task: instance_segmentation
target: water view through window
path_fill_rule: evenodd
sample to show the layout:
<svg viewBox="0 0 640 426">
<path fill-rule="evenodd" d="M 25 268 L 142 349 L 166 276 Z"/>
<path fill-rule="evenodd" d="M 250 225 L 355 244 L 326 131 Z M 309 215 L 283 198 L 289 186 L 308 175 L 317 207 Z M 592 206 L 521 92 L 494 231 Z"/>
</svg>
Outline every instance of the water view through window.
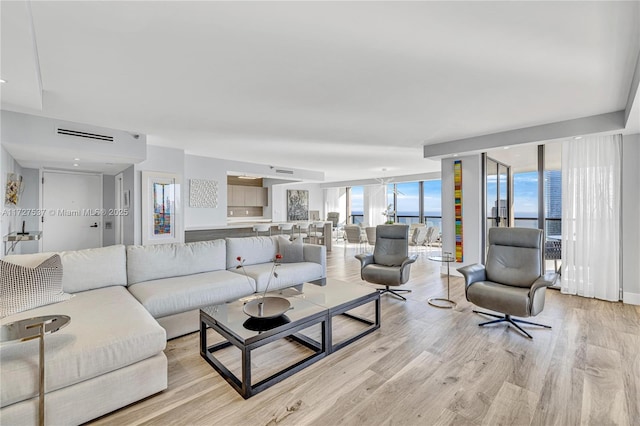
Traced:
<svg viewBox="0 0 640 426">
<path fill-rule="evenodd" d="M 538 214 L 538 176 L 537 172 L 525 172 L 523 173 L 515 173 L 513 177 L 514 190 L 513 193 L 514 225 L 518 227 L 538 228 L 538 224 L 537 220 Z M 562 211 L 561 170 L 545 170 L 544 175 L 544 190 L 545 198 L 544 202 L 545 210 L 547 236 L 558 237 L 561 235 L 561 215 Z"/>
<path fill-rule="evenodd" d="M 387 185 L 387 204 L 392 212 L 390 219 L 397 223 L 404 223 L 408 224 L 421 222 L 420 217 L 420 200 L 422 199 L 424 219 L 421 221 L 429 226 L 435 226 L 441 230 L 441 180 L 423 181 L 422 198 L 420 193 L 420 182 L 391 183 Z M 359 224 L 364 220 L 363 209 L 363 187 L 352 187 L 350 195 L 351 199 L 351 207 L 352 223 Z M 395 195 L 395 205 L 394 202 L 394 193 Z"/>
</svg>

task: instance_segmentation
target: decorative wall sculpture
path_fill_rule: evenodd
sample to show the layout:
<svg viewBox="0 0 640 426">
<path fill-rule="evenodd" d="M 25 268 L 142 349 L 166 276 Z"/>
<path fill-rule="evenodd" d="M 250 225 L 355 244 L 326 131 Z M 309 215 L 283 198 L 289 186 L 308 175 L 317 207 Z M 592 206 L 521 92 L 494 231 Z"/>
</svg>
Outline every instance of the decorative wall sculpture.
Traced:
<svg viewBox="0 0 640 426">
<path fill-rule="evenodd" d="M 309 190 L 287 190 L 287 221 L 309 220 Z"/>
<path fill-rule="evenodd" d="M 218 205 L 218 181 L 214 180 L 198 179 L 190 179 L 190 190 L 189 203 L 190 207 L 199 208 L 216 208 Z"/>
<path fill-rule="evenodd" d="M 455 253 L 457 262 L 463 262 L 463 234 L 462 211 L 462 167 L 461 160 L 456 160 L 454 163 L 454 174 L 455 220 L 455 237 L 456 251 Z"/>
</svg>

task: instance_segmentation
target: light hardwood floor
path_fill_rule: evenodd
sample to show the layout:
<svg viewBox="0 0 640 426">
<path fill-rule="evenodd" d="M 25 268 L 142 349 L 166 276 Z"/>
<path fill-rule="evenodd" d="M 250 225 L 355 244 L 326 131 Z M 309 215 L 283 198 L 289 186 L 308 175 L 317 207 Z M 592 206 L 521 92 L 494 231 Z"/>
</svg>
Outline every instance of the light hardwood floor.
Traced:
<svg viewBox="0 0 640 426">
<path fill-rule="evenodd" d="M 165 352 L 169 361 L 169 388 L 163 392 L 97 420 L 92 424 L 209 425 L 397 425 L 464 425 L 475 424 L 498 425 L 640 425 L 640 307 L 562 295 L 555 290 L 548 291 L 545 309 L 534 320 L 554 326 L 552 330 L 528 327 L 535 340 L 528 340 L 504 324 L 481 328 L 477 325 L 483 318 L 471 312 L 474 306 L 464 299 L 463 279 L 451 277 L 452 298 L 459 303 L 454 310 L 437 309 L 426 304 L 428 297 L 446 295 L 446 276 L 439 274 L 439 265 L 428 260 L 426 249 L 421 248 L 406 288 L 413 290 L 404 302 L 387 295 L 382 297 L 382 328 L 246 401 L 199 356 L 198 332 L 169 341 Z M 328 256 L 328 277 L 359 282 L 359 262 L 354 258 L 355 248 L 337 245 Z M 255 368 L 265 375 L 279 363 L 304 355 L 304 348 L 284 341 L 267 347 L 253 358 Z M 228 360 L 233 363 L 234 353 L 229 353 Z"/>
</svg>

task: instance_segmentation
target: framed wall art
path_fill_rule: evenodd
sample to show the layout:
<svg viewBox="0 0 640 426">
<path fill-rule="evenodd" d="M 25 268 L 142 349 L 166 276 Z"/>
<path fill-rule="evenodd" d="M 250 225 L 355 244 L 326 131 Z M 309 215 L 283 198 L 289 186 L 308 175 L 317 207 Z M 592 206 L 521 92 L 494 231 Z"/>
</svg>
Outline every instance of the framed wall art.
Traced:
<svg viewBox="0 0 640 426">
<path fill-rule="evenodd" d="M 5 205 L 12 206 L 17 206 L 23 189 L 22 177 L 14 173 L 7 173 L 6 187 L 5 192 Z"/>
<path fill-rule="evenodd" d="M 142 171 L 142 245 L 177 242 L 183 242 L 182 228 L 181 178 L 178 174 Z"/>
<path fill-rule="evenodd" d="M 309 220 L 309 190 L 287 190 L 287 220 L 292 221 Z"/>
</svg>

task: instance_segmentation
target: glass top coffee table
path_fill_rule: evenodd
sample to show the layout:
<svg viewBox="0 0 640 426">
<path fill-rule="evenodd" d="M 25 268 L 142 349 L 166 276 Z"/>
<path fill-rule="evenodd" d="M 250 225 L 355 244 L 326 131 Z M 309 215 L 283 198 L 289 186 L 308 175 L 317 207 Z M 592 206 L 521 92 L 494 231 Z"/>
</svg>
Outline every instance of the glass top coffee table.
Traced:
<svg viewBox="0 0 640 426">
<path fill-rule="evenodd" d="M 380 327 L 380 297 L 375 288 L 329 279 L 302 285 L 302 292 L 291 288 L 268 293 L 268 296 L 285 298 L 291 303 L 291 309 L 281 316 L 273 319 L 253 319 L 243 312 L 243 304 L 256 297 L 245 298 L 231 303 L 208 306 L 200 310 L 200 354 L 233 388 L 246 399 L 294 374 L 330 354 L 374 331 Z M 257 383 L 252 383 L 252 366 L 251 359 L 252 351 L 281 339 L 286 339 L 302 345 L 311 350 L 311 354 L 303 359 L 285 367 Z M 363 330 L 337 343 L 333 342 L 334 320 L 339 315 L 365 325 Z M 241 377 L 237 377 L 214 353 L 233 345 L 241 352 Z M 371 303 L 373 307 L 372 319 L 356 315 L 349 311 Z M 209 346 L 207 328 L 212 329 L 225 340 Z M 320 338 L 314 338 L 302 333 L 305 329 L 320 325 Z"/>
</svg>

